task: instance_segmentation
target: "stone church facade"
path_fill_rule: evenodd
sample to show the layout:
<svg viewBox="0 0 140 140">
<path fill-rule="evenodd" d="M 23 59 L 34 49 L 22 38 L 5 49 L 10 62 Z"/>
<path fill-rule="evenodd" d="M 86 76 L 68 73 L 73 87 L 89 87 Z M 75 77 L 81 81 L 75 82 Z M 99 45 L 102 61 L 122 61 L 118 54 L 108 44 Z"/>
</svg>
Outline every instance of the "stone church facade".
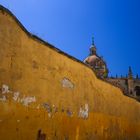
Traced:
<svg viewBox="0 0 140 140">
<path fill-rule="evenodd" d="M 133 98 L 138 99 L 136 100 L 140 101 L 140 77 L 139 79 L 138 74 L 135 78 L 133 75 L 131 67 L 129 67 L 128 74 L 128 76 L 124 77 L 123 76 L 119 77 L 118 76 L 114 77 L 108 77 L 108 74 L 109 70 L 108 70 L 106 62 L 104 61 L 102 57 L 100 57 L 97 53 L 97 49 L 94 43 L 94 39 L 92 42 L 92 44 L 90 48 L 90 53 L 88 57 L 84 60 L 84 63 L 88 65 L 88 66 L 92 68 L 95 73 L 97 77 L 110 83 L 114 85 L 115 86 L 119 87 L 123 92 L 126 95 Z"/>
<path fill-rule="evenodd" d="M 140 101 L 140 80 L 138 76 L 136 77 L 137 78 L 133 77 L 131 67 L 129 67 L 128 76 L 126 77 L 120 77 L 122 78 L 114 77 L 116 78 L 111 77 L 106 79 L 107 81 L 118 87 L 122 89 L 123 93 L 128 96 L 136 99 L 139 101 Z"/>
</svg>

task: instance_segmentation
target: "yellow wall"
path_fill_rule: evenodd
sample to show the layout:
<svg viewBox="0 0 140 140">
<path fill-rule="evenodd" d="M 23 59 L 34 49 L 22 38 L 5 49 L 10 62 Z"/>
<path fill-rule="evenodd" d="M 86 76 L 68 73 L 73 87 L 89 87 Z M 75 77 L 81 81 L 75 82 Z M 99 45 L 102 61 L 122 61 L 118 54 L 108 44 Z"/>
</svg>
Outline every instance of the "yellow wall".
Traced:
<svg viewBox="0 0 140 140">
<path fill-rule="evenodd" d="M 35 140 L 39 129 L 46 134 L 48 139 L 53 140 L 91 140 L 95 139 L 100 140 L 106 140 L 114 139 L 118 140 L 125 139 L 140 139 L 140 103 L 128 97 L 124 96 L 120 89 L 98 79 L 96 77 L 92 70 L 81 63 L 78 62 L 59 52 L 50 46 L 42 42 L 28 34 L 19 25 L 13 16 L 4 8 L 0 7 L 0 81 L 0 88 L 5 84 L 9 87 L 10 92 L 5 94 L 0 93 L 0 99 L 4 96 L 6 97 L 6 101 L 0 101 L 0 140 Z M 78 115 L 80 107 L 86 104 L 88 104 L 89 108 L 89 115 L 88 119 L 79 118 Z M 29 97 L 34 97 L 36 98 L 35 102 L 31 103 L 27 106 L 20 100 Z M 43 105 L 46 102 L 51 108 L 51 115 L 47 112 Z M 13 100 L 14 92 L 19 92 L 19 100 Z M 70 80 L 67 83 L 64 88 L 62 82 L 65 78 Z M 66 110 L 70 110 L 73 114 L 72 116 L 67 116 Z M 57 108 L 57 112 L 53 111 Z"/>
</svg>

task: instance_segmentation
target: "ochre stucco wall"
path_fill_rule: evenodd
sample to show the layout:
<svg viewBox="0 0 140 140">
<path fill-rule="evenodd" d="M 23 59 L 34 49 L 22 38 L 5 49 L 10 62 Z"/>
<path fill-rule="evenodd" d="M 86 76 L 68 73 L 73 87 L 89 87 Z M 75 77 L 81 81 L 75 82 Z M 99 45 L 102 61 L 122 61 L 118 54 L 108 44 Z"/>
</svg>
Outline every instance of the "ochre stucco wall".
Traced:
<svg viewBox="0 0 140 140">
<path fill-rule="evenodd" d="M 127 140 L 140 139 L 140 103 L 128 97 L 124 96 L 120 89 L 98 79 L 96 77 L 92 70 L 83 64 L 76 61 L 63 54 L 59 53 L 48 44 L 48 46 L 42 43 L 36 38 L 32 37 L 23 30 L 9 12 L 1 7 L 0 14 L 0 88 L 4 85 L 9 86 L 9 93 L 3 93 L 1 88 L 0 95 L 0 140 L 36 140 L 38 130 L 41 129 L 46 135 L 47 139 L 54 140 Z M 86 119 L 78 117 L 78 115 L 81 105 L 84 109 L 85 104 L 89 106 L 88 115 L 90 115 Z M 23 100 L 27 97 L 34 97 L 35 101 L 27 105 Z M 13 98 L 15 92 L 20 92 L 17 100 Z M 44 106 L 46 103 L 50 108 L 49 112 Z M 73 114 L 69 116 L 68 110 Z M 2 100 L 5 95 L 6 99 Z"/>
</svg>

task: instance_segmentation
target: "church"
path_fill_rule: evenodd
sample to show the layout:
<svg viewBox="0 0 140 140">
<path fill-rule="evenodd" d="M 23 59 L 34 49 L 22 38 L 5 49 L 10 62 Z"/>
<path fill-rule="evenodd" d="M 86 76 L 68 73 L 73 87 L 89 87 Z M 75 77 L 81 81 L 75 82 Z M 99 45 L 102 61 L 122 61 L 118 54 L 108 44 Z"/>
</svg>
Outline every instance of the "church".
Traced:
<svg viewBox="0 0 140 140">
<path fill-rule="evenodd" d="M 123 76 L 119 77 L 118 76 L 114 77 L 108 77 L 109 70 L 108 70 L 106 62 L 104 61 L 102 57 L 100 57 L 97 53 L 97 49 L 94 42 L 94 38 L 92 38 L 92 44 L 90 48 L 90 53 L 88 57 L 84 60 L 84 63 L 88 65 L 94 72 L 98 78 L 106 81 L 114 85 L 115 86 L 119 87 L 123 92 L 126 95 L 130 97 L 134 98 L 139 101 L 140 101 L 140 80 L 138 76 L 138 74 L 135 78 L 133 75 L 131 67 L 129 67 L 128 74 L 128 76 L 124 77 Z"/>
<path fill-rule="evenodd" d="M 84 64 L 85 63 L 93 69 L 96 74 L 97 77 L 100 78 L 107 78 L 108 76 L 108 69 L 106 64 L 102 57 L 101 57 L 98 55 L 96 50 L 97 50 L 95 45 L 94 42 L 94 38 L 92 38 L 92 44 L 90 48 L 90 55 L 84 60 Z"/>
</svg>

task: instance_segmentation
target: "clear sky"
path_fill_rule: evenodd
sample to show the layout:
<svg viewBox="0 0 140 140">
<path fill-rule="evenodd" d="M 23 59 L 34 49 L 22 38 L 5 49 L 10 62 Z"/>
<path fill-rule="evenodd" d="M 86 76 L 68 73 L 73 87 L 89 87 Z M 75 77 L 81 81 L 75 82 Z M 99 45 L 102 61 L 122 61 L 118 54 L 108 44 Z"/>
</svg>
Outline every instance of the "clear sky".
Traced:
<svg viewBox="0 0 140 140">
<path fill-rule="evenodd" d="M 110 75 L 126 75 L 128 70 L 128 66 L 132 66 L 133 74 L 140 74 L 140 0 L 0 0 L 0 4 L 4 6 L 10 10 L 16 16 L 29 32 L 35 34 L 56 47 L 82 61 L 89 53 L 89 48 L 91 44 L 92 40 L 92 36 L 94 36 L 96 46 L 98 50 L 98 54 L 104 57 L 106 61 L 110 71 Z"/>
</svg>

